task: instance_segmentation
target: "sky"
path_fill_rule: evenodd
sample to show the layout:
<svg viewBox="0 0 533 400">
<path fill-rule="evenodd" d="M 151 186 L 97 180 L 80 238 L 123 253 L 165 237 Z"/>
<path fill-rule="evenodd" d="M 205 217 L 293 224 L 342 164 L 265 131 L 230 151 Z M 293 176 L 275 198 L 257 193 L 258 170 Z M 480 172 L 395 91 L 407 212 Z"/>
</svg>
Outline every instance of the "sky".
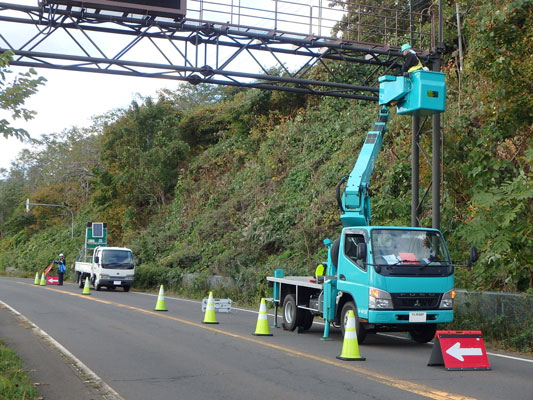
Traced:
<svg viewBox="0 0 533 400">
<path fill-rule="evenodd" d="M 157 95 L 158 90 L 165 88 L 173 90 L 186 83 L 173 80 L 67 71 L 40 68 L 36 72 L 47 79 L 46 85 L 39 87 L 38 92 L 26 101 L 25 108 L 36 111 L 35 118 L 27 122 L 20 120 L 12 121 L 11 127 L 26 129 L 32 138 L 38 139 L 42 134 L 59 133 L 74 126 L 81 128 L 90 126 L 92 117 L 104 114 L 114 109 L 127 107 L 139 95 L 144 97 Z M 6 37 L 16 49 L 31 39 L 37 33 L 37 27 L 33 25 L 1 22 L 0 31 L 0 47 L 5 47 L 2 36 Z M 36 51 L 48 51 L 54 53 L 68 53 L 80 55 L 80 51 L 63 31 L 59 30 L 42 42 L 43 48 L 37 46 Z M 11 163 L 23 148 L 29 148 L 28 143 L 23 143 L 14 137 L 6 138 L 0 135 L 0 168 L 9 169 Z M 296 15 L 308 13 L 309 1 L 314 2 L 319 0 L 292 0 L 306 5 L 286 4 L 288 14 L 278 13 L 279 22 L 298 21 Z M 138 61 L 140 53 L 145 61 L 165 63 L 156 59 L 163 56 L 143 41 L 142 46 L 136 45 L 126 56 Z M 105 40 L 98 43 L 107 54 L 114 55 L 132 39 L 106 33 Z M 229 69 L 250 72 L 260 72 L 259 67 L 252 61 L 244 61 L 241 55 L 233 61 Z M 259 15 L 246 22 L 239 18 L 238 22 L 242 24 L 267 28 L 264 24 L 274 21 Z M 223 12 L 202 17 L 214 21 L 223 18 L 237 22 L 235 15 L 226 14 L 226 8 L 220 8 Z M 278 65 L 270 54 L 262 54 L 258 56 L 267 67 Z M 243 5 L 247 1 L 254 7 L 259 7 L 259 1 L 263 2 L 265 9 L 273 5 L 270 0 L 242 0 Z M 38 0 L 5 0 L 8 3 L 37 6 Z M 193 0 L 188 3 L 188 17 L 195 18 L 194 9 L 200 2 Z M 288 56 L 283 61 L 287 66 L 300 64 L 306 61 L 296 61 Z M 310 29 L 303 24 L 292 27 L 290 23 L 287 27 L 278 25 L 278 29 Z M 28 68 L 10 67 L 15 72 L 26 72 Z M 213 0 L 222 3 L 235 4 L 229 0 Z M 0 109 L 0 119 L 7 117 L 6 113 Z M 224 49 L 216 56 L 224 59 Z M 252 71 L 245 65 L 255 66 Z M 247 14 L 254 14 L 250 11 L 242 11 Z M 79 35 L 76 40 L 84 40 Z M 303 21 L 309 21 L 307 16 Z"/>
<path fill-rule="evenodd" d="M 37 112 L 36 117 L 28 122 L 19 119 L 12 122 L 13 127 L 26 129 L 32 138 L 38 139 L 42 134 L 58 133 L 75 126 L 80 127 L 90 127 L 92 117 L 100 115 L 117 108 L 126 108 L 138 94 L 144 96 L 154 96 L 158 90 L 163 88 L 176 89 L 181 83 L 177 81 L 171 81 L 160 79 L 140 78 L 67 71 L 51 70 L 42 68 L 36 72 L 47 79 L 45 86 L 41 86 L 36 94 L 29 98 L 24 107 Z M 11 163 L 23 148 L 30 148 L 29 143 L 23 143 L 14 137 L 6 138 L 0 135 L 0 168 L 9 169 Z M 28 69 L 11 67 L 13 71 L 25 71 Z"/>
</svg>

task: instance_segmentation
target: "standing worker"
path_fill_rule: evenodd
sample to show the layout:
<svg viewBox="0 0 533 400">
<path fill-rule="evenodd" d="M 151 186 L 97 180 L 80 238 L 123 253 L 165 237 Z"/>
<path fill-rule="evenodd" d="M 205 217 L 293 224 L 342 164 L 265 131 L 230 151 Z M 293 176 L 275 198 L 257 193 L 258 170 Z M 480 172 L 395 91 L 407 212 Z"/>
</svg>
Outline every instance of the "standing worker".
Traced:
<svg viewBox="0 0 533 400">
<path fill-rule="evenodd" d="M 53 263 L 58 264 L 58 278 L 59 282 L 58 285 L 63 285 L 63 280 L 64 274 L 66 270 L 66 262 L 64 256 L 65 255 L 61 253 L 60 255 L 59 253 L 59 260 L 54 260 Z"/>
<path fill-rule="evenodd" d="M 403 55 L 405 60 L 401 70 L 401 74 L 399 75 L 403 75 L 407 72 L 409 73 L 424 68 L 420 60 L 417 56 L 416 53 L 409 44 L 403 44 L 401 47 L 401 51 Z"/>
</svg>

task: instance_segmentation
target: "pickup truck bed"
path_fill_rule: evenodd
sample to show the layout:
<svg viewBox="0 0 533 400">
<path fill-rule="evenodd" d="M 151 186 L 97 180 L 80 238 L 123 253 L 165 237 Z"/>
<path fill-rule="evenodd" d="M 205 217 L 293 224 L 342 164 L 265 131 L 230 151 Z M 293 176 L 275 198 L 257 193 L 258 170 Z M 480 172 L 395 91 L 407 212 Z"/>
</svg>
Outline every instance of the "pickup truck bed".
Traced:
<svg viewBox="0 0 533 400">
<path fill-rule="evenodd" d="M 88 262 L 81 262 L 77 261 L 76 263 L 75 261 L 75 271 L 77 272 L 90 273 L 92 269 L 92 263 Z"/>
</svg>

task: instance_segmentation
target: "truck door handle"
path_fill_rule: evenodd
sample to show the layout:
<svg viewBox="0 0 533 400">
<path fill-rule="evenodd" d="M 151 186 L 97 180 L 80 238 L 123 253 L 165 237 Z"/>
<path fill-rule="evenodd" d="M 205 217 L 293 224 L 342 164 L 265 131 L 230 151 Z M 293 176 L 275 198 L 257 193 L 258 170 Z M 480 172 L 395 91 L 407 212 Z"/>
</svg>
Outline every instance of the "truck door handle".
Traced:
<svg viewBox="0 0 533 400">
<path fill-rule="evenodd" d="M 339 279 L 345 281 L 346 279 L 345 275 L 341 274 L 339 278 L 341 278 Z"/>
</svg>

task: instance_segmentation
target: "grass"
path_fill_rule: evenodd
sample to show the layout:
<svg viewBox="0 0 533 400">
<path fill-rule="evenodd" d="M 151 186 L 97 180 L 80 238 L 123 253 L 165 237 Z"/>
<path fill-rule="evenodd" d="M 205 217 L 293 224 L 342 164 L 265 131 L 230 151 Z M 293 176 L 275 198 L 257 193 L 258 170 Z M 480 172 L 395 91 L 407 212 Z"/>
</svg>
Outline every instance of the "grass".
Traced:
<svg viewBox="0 0 533 400">
<path fill-rule="evenodd" d="M 36 388 L 31 384 L 28 373 L 22 369 L 22 362 L 15 352 L 8 348 L 4 342 L 0 341 L 0 399 L 5 400 L 35 400 L 39 397 Z"/>
</svg>

